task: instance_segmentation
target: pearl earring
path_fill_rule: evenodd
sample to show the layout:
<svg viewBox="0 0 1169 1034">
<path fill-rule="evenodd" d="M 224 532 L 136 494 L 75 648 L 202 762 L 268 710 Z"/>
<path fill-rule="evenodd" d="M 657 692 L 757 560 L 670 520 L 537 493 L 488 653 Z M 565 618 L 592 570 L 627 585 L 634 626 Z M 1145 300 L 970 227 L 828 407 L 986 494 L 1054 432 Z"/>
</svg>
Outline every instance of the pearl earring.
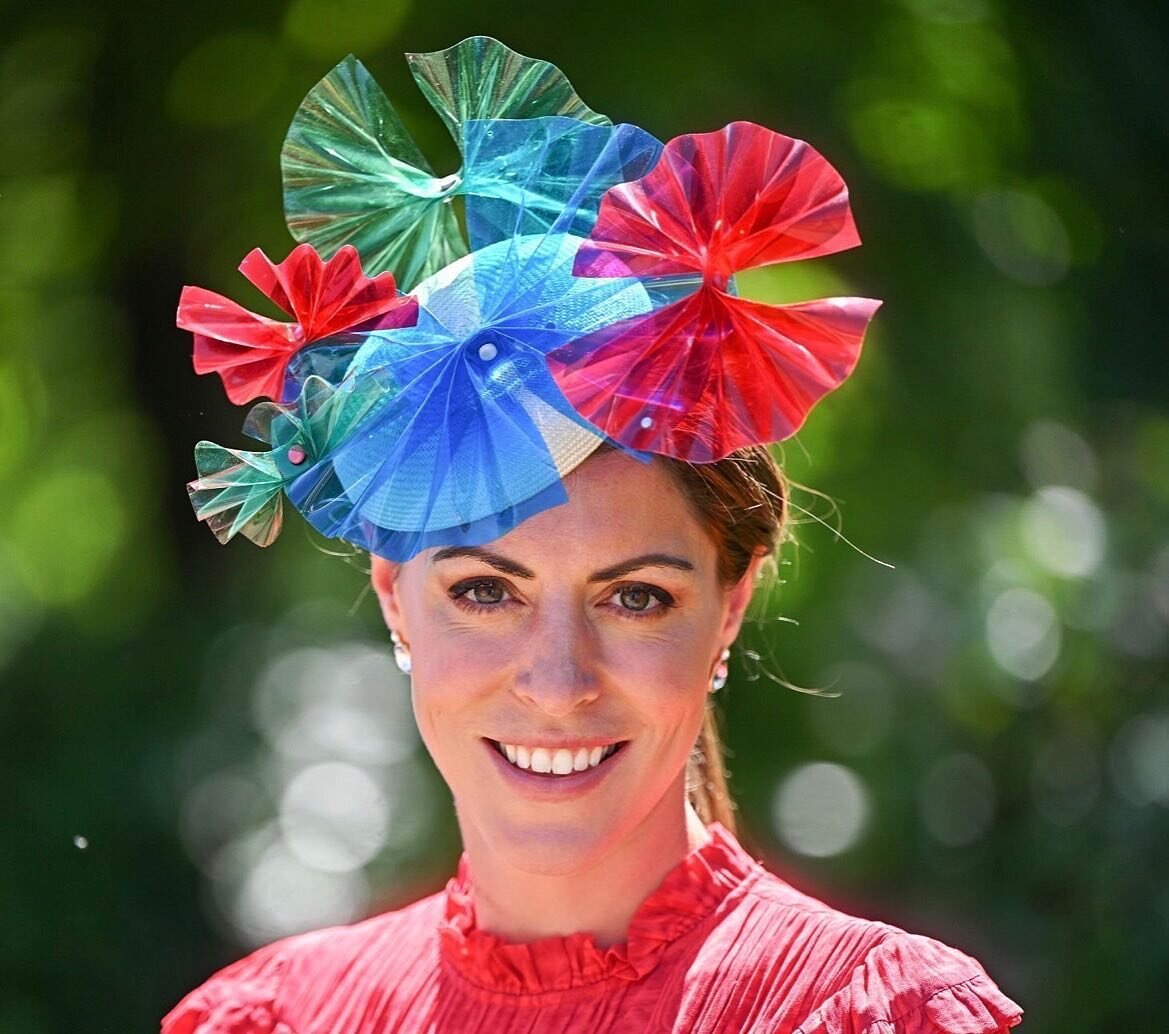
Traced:
<svg viewBox="0 0 1169 1034">
<path fill-rule="evenodd" d="M 390 634 L 393 647 L 395 661 L 399 669 L 403 674 L 410 675 L 412 670 L 412 664 L 411 655 L 408 647 L 404 644 L 396 631 L 391 630 Z"/>
<path fill-rule="evenodd" d="M 725 648 L 721 653 L 719 661 L 715 668 L 711 682 L 711 692 L 716 692 L 722 689 L 726 684 L 729 674 L 728 663 L 730 655 L 729 648 Z"/>
</svg>

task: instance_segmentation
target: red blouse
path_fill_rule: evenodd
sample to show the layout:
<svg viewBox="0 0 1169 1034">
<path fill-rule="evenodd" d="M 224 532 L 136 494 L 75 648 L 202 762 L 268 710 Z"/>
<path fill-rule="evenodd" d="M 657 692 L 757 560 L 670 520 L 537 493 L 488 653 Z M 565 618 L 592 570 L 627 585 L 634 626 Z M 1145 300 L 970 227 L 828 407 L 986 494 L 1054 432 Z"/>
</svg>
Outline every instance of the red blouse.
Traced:
<svg viewBox="0 0 1169 1034">
<path fill-rule="evenodd" d="M 977 961 L 936 941 L 841 913 L 795 890 L 754 862 L 726 830 L 714 824 L 711 841 L 687 855 L 634 914 L 625 944 L 602 950 L 588 933 L 513 945 L 477 928 L 466 860 L 444 892 L 354 925 L 299 935 L 276 942 L 222 970 L 181 1001 L 162 1022 L 162 1034 L 491 1034 L 600 1031 L 793 1034 L 996 1034 L 1018 1024 L 1022 1010 L 1000 992 Z"/>
</svg>

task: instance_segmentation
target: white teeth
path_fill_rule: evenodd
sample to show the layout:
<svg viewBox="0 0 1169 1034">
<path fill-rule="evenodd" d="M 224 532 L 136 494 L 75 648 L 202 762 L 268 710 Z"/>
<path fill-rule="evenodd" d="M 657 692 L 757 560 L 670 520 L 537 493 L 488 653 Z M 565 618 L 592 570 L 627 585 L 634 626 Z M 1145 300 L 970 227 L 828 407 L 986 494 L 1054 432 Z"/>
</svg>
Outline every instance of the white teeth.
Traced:
<svg viewBox="0 0 1169 1034">
<path fill-rule="evenodd" d="M 580 748 L 575 751 L 565 748 L 527 747 L 515 744 L 497 743 L 498 747 L 511 763 L 519 768 L 543 774 L 567 775 L 594 767 L 617 751 L 618 744 L 610 744 L 604 747 Z"/>
</svg>

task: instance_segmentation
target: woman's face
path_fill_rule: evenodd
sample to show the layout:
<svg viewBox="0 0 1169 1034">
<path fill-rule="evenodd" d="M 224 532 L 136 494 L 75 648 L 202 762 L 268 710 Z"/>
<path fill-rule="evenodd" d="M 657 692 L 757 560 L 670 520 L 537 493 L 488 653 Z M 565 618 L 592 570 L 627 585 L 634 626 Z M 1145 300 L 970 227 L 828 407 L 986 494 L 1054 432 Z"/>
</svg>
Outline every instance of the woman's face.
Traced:
<svg viewBox="0 0 1169 1034">
<path fill-rule="evenodd" d="M 411 649 L 413 706 L 422 738 L 453 794 L 465 844 L 480 845 L 524 872 L 565 873 L 596 861 L 632 837 L 678 837 L 683 829 L 685 765 L 702 723 L 713 668 L 722 649 L 733 641 L 750 595 L 754 569 L 729 592 L 718 580 L 716 548 L 663 468 L 612 452 L 592 458 L 565 479 L 569 502 L 530 518 L 505 536 L 483 547 L 431 549 L 400 566 L 374 557 L 373 580 L 387 623 Z"/>
</svg>

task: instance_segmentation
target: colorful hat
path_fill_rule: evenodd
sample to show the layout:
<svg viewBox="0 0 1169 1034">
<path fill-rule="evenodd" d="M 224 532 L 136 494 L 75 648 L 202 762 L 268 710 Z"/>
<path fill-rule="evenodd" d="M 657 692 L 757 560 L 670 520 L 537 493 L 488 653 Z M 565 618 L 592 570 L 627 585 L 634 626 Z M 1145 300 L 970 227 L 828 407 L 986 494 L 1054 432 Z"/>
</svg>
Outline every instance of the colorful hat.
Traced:
<svg viewBox="0 0 1169 1034">
<path fill-rule="evenodd" d="M 292 122 L 282 153 L 286 218 L 300 245 L 278 266 L 257 249 L 244 259 L 240 271 L 295 321 L 269 320 L 203 288 L 184 288 L 177 325 L 193 332 L 195 370 L 219 373 L 231 402 L 255 404 L 243 429 L 271 450 L 245 453 L 204 442 L 195 447 L 199 478 L 188 486 L 195 511 L 224 543 L 238 533 L 266 546 L 280 531 L 284 496 L 322 533 L 400 562 L 431 546 L 484 544 L 567 497 L 562 478 L 606 440 L 642 460 L 656 454 L 702 463 L 795 434 L 814 404 L 851 374 L 877 301 L 856 297 L 771 306 L 738 297 L 733 276 L 744 269 L 837 252 L 860 244 L 842 178 L 807 144 L 744 121 L 661 144 L 638 127 L 613 124 L 587 107 L 555 66 L 518 55 L 494 39 L 475 36 L 443 52 L 407 55 L 416 82 L 454 137 L 463 159 L 457 174 L 437 178 L 381 90 L 358 60 L 346 58 L 309 93 Z"/>
</svg>

